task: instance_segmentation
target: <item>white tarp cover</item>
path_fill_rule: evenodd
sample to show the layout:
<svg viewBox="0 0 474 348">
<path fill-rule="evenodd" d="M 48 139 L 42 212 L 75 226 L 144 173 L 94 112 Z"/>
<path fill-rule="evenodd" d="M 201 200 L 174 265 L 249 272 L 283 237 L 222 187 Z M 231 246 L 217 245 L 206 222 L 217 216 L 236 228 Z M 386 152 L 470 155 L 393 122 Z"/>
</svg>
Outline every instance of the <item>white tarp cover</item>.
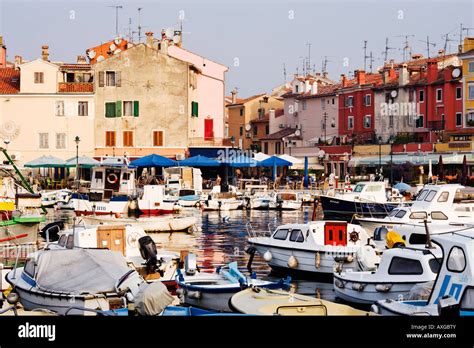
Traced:
<svg viewBox="0 0 474 348">
<path fill-rule="evenodd" d="M 54 250 L 48 250 L 41 253 L 38 259 L 38 271 L 36 277 L 37 284 L 41 289 L 56 292 L 62 292 L 74 294 L 94 294 L 110 292 L 115 292 L 115 284 L 126 272 L 131 271 L 121 253 L 104 249 L 81 249 Z"/>
<path fill-rule="evenodd" d="M 169 305 L 173 302 L 173 298 L 163 283 L 156 281 L 158 282 L 146 283 L 142 283 L 139 287 L 139 291 L 134 300 L 135 304 L 135 308 L 138 314 L 146 316 L 154 315 L 158 315 L 163 311 L 165 307 Z"/>
</svg>

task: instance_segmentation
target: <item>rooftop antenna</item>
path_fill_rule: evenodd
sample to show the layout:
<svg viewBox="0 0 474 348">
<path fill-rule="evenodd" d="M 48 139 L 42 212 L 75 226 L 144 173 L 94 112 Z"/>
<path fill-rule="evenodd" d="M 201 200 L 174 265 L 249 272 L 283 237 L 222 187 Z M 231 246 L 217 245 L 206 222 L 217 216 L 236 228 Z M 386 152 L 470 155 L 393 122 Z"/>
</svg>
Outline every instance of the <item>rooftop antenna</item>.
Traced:
<svg viewBox="0 0 474 348">
<path fill-rule="evenodd" d="M 403 37 L 405 38 L 404 42 L 403 53 L 403 61 L 407 61 L 407 58 L 412 57 L 411 56 L 411 45 L 410 47 L 408 38 L 410 37 L 414 37 L 416 35 L 410 34 L 406 35 L 400 35 L 396 37 Z M 408 53 L 408 57 L 407 56 Z"/>
<path fill-rule="evenodd" d="M 373 58 L 373 54 L 371 50 L 369 57 L 369 65 L 370 73 L 372 73 L 373 66 L 373 62 L 376 60 Z"/>
<path fill-rule="evenodd" d="M 463 32 L 466 32 L 467 35 L 469 35 L 469 30 L 473 30 L 474 28 L 465 27 L 464 28 L 463 23 L 460 23 L 459 44 L 459 47 L 462 47 L 463 43 Z"/>
<path fill-rule="evenodd" d="M 132 25 L 132 19 L 133 18 L 129 17 L 129 25 L 127 29 L 128 29 L 128 40 L 131 42 L 133 42 L 133 33 L 131 25 Z"/>
<path fill-rule="evenodd" d="M 306 63 L 306 72 L 307 74 L 311 72 L 311 43 L 307 43 L 306 45 L 308 46 L 308 57 Z"/>
<path fill-rule="evenodd" d="M 283 68 L 284 82 L 286 86 L 287 79 L 286 66 L 284 62 L 283 64 Z"/>
<path fill-rule="evenodd" d="M 386 63 L 388 59 L 388 51 L 391 50 L 392 50 L 396 49 L 388 46 L 389 40 L 388 36 L 387 38 L 386 36 L 385 44 L 385 48 L 383 54 L 384 52 L 384 63 Z"/>
<path fill-rule="evenodd" d="M 118 25 L 118 21 L 119 9 L 123 9 L 123 6 L 119 5 L 113 5 L 111 6 L 106 6 L 108 7 L 115 8 L 116 12 L 116 16 L 115 20 L 116 24 L 116 37 L 120 36 L 119 35 Z"/>
<path fill-rule="evenodd" d="M 365 40 L 364 41 L 364 47 L 363 45 L 364 53 L 364 71 L 368 70 L 367 69 L 367 58 L 369 58 L 369 56 L 367 56 L 367 42 L 369 41 Z"/>
<path fill-rule="evenodd" d="M 142 29 L 141 22 L 141 10 L 144 8 L 137 8 L 138 14 L 138 41 L 140 44 L 141 40 L 141 30 Z"/>
<path fill-rule="evenodd" d="M 456 40 L 452 39 L 449 38 L 450 32 L 449 32 L 445 34 L 441 37 L 444 39 L 444 56 L 449 50 L 449 46 L 448 48 L 449 42 L 455 41 Z"/>
<path fill-rule="evenodd" d="M 422 40 L 418 40 L 421 42 L 426 43 L 427 47 L 427 57 L 430 58 L 430 46 L 431 46 L 435 47 L 436 45 L 435 43 L 431 43 L 429 40 L 429 36 L 427 36 L 426 41 Z"/>
</svg>

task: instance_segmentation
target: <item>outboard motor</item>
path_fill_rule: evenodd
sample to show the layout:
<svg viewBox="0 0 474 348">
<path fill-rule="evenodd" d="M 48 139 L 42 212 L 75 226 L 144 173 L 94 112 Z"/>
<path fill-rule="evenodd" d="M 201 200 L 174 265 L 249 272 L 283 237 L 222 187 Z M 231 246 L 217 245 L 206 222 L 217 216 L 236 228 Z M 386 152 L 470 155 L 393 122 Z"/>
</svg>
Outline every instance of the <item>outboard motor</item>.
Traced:
<svg viewBox="0 0 474 348">
<path fill-rule="evenodd" d="M 59 232 L 63 230 L 64 228 L 64 222 L 62 221 L 55 221 L 44 226 L 39 233 L 42 238 L 46 240 L 47 240 L 48 238 L 49 242 L 54 242 L 58 240 L 59 238 Z"/>
<path fill-rule="evenodd" d="M 186 274 L 189 275 L 193 275 L 196 273 L 197 265 L 196 255 L 192 253 L 187 254 L 184 261 L 184 269 Z"/>
<path fill-rule="evenodd" d="M 151 274 L 155 273 L 158 269 L 157 249 L 154 242 L 150 236 L 144 236 L 138 239 L 140 252 L 142 257 L 145 261 L 147 273 Z"/>
</svg>

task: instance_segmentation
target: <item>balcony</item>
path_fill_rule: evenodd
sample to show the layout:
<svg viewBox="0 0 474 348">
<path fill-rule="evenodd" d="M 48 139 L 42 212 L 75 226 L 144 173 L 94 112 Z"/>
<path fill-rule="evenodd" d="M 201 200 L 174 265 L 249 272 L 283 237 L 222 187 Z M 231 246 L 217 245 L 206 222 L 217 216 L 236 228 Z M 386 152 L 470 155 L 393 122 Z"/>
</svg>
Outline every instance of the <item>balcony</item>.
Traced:
<svg viewBox="0 0 474 348">
<path fill-rule="evenodd" d="M 427 125 L 429 130 L 434 131 L 441 131 L 445 129 L 445 121 L 443 120 L 439 120 L 435 121 L 427 121 L 428 125 Z"/>
<path fill-rule="evenodd" d="M 192 137 L 190 138 L 189 139 L 189 146 L 225 146 L 230 146 L 230 140 L 228 140 L 229 144 L 227 145 L 227 141 L 228 139 L 223 138 L 211 137 Z"/>
<path fill-rule="evenodd" d="M 93 93 L 94 90 L 93 83 L 87 82 L 60 82 L 62 83 L 58 83 L 58 92 L 61 93 Z"/>
</svg>

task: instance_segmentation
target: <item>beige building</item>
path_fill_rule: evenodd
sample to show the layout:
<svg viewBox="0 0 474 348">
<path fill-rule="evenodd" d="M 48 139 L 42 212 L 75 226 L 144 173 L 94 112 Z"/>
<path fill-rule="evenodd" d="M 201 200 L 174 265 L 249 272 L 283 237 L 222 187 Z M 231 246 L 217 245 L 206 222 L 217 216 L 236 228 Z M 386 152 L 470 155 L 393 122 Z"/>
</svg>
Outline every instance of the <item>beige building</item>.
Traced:
<svg viewBox="0 0 474 348">
<path fill-rule="evenodd" d="M 95 64 L 95 103 L 96 107 L 95 132 L 95 156 L 116 155 L 126 155 L 133 158 L 149 155 L 154 153 L 170 157 L 179 157 L 185 154 L 188 141 L 189 114 L 188 91 L 190 80 L 191 71 L 188 63 L 169 56 L 166 51 L 166 47 L 155 48 L 143 43 L 138 44 Z"/>
<path fill-rule="evenodd" d="M 86 63 L 84 57 L 78 57 L 78 63 L 70 64 L 49 61 L 49 55 L 48 46 L 42 46 L 42 59 L 22 63 L 22 57 L 16 56 L 16 68 L 0 68 L 0 137 L 7 147 L 9 152 L 20 165 L 43 155 L 52 155 L 66 160 L 76 156 L 76 144 L 74 140 L 77 135 L 80 139 L 79 150 L 80 155 L 92 156 L 94 148 L 94 103 L 92 79 L 93 73 L 90 65 Z"/>
</svg>

